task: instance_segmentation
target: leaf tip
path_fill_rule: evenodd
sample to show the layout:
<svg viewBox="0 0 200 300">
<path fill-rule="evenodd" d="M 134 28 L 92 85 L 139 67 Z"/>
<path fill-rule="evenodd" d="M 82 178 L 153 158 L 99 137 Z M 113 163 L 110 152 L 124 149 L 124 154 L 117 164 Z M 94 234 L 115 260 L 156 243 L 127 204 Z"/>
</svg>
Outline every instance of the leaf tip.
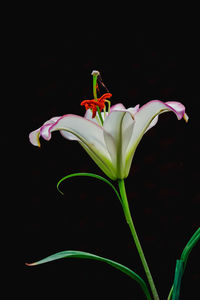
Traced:
<svg viewBox="0 0 200 300">
<path fill-rule="evenodd" d="M 64 194 L 59 188 L 60 182 L 58 182 L 57 186 L 56 186 L 58 191 L 61 195 L 65 195 Z"/>
<path fill-rule="evenodd" d="M 26 266 L 33 266 L 37 265 L 37 263 L 25 263 Z"/>
</svg>

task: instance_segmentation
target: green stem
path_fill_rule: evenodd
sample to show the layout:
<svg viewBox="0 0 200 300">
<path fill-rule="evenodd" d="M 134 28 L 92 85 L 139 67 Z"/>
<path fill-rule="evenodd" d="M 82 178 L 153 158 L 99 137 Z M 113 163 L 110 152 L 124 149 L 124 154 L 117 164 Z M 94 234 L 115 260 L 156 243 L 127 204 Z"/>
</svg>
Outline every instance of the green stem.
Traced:
<svg viewBox="0 0 200 300">
<path fill-rule="evenodd" d="M 126 218 L 126 220 L 130 228 L 134 241 L 140 257 L 141 261 L 147 277 L 153 296 L 154 300 L 159 300 L 159 298 L 154 282 L 147 263 L 146 259 L 136 232 L 131 215 L 127 198 L 125 186 L 124 181 L 123 179 L 119 179 L 118 182 L 120 192 L 123 204 L 124 213 Z"/>
</svg>

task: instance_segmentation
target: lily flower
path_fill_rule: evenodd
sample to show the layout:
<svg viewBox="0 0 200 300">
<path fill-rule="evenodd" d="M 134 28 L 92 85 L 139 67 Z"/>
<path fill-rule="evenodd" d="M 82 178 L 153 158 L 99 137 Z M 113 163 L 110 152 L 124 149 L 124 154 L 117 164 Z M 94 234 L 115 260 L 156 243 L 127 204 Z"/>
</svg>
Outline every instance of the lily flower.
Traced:
<svg viewBox="0 0 200 300">
<path fill-rule="evenodd" d="M 157 100 L 151 101 L 139 108 L 139 105 L 126 109 L 122 102 L 110 107 L 110 101 L 108 100 L 112 95 L 106 87 L 107 93 L 97 99 L 97 89 L 99 90 L 97 82 L 97 76 L 99 81 L 105 89 L 99 71 L 93 71 L 93 88 L 94 100 L 83 100 L 80 105 L 85 106 L 86 112 L 84 117 L 72 114 L 68 114 L 60 117 L 54 117 L 47 121 L 39 128 L 29 134 L 30 142 L 34 145 L 40 147 L 40 136 L 49 141 L 51 138 L 51 133 L 59 130 L 63 137 L 69 140 L 73 140 L 78 141 L 85 150 L 106 175 L 113 180 L 123 179 L 128 176 L 135 151 L 141 139 L 145 133 L 157 123 L 159 114 L 169 111 L 174 112 L 179 120 L 183 118 L 188 122 L 188 117 L 185 111 L 184 105 L 179 102 L 164 102 Z M 106 111 L 106 103 L 108 103 L 108 111 Z"/>
<path fill-rule="evenodd" d="M 53 131 L 60 131 L 63 137 L 69 140 L 78 141 L 103 172 L 112 180 L 123 179 L 128 176 L 135 151 L 140 141 L 146 132 L 151 128 L 157 124 L 159 114 L 171 111 L 177 116 L 178 120 L 184 118 L 187 123 L 188 117 L 185 111 L 184 105 L 179 102 L 172 101 L 168 102 L 164 102 L 157 100 L 153 100 L 147 103 L 140 108 L 139 105 L 126 109 L 122 102 L 110 107 L 109 111 L 105 111 L 105 98 L 112 94 L 100 97 L 102 98 L 97 99 L 96 104 L 101 110 L 104 109 L 104 112 L 100 112 L 103 123 L 102 125 L 100 121 L 99 115 L 96 115 L 95 101 L 82 103 L 86 108 L 85 116 L 80 116 L 72 114 L 68 114 L 58 117 L 54 117 L 47 121 L 39 128 L 28 135 L 31 143 L 36 146 L 40 146 L 39 138 L 42 137 L 49 142 Z"/>
</svg>

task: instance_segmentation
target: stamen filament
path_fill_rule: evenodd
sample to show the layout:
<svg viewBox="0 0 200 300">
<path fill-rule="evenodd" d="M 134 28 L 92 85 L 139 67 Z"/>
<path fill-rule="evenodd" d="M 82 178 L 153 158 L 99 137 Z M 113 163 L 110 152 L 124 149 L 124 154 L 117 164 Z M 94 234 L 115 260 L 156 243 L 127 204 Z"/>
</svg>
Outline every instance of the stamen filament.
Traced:
<svg viewBox="0 0 200 300">
<path fill-rule="evenodd" d="M 95 118 L 98 123 L 98 125 L 102 126 L 101 125 L 101 122 L 100 122 L 98 117 L 97 116 L 96 114 Z"/>
<path fill-rule="evenodd" d="M 101 122 L 102 127 L 103 125 L 103 121 L 104 123 L 100 110 L 100 109 L 97 105 L 97 110 L 99 118 Z"/>
<path fill-rule="evenodd" d="M 105 102 L 109 103 L 108 104 L 108 113 L 110 113 L 110 111 L 111 101 L 110 101 L 106 99 Z"/>
<path fill-rule="evenodd" d="M 106 117 L 106 107 L 104 107 L 104 121 Z"/>
</svg>

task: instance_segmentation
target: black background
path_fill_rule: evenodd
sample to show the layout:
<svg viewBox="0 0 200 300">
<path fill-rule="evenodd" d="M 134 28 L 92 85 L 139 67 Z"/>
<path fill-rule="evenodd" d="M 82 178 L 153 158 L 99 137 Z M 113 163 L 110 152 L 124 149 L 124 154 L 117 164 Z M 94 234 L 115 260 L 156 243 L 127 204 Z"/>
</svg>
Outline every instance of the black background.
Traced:
<svg viewBox="0 0 200 300">
<path fill-rule="evenodd" d="M 22 270 L 22 290 L 27 298 L 33 295 L 45 300 L 51 296 L 55 299 L 113 299 L 123 294 L 123 299 L 145 299 L 137 283 L 109 266 L 94 261 L 78 260 L 63 260 L 32 268 L 25 266 L 25 262 L 32 262 L 62 250 L 82 250 L 116 260 L 131 268 L 145 279 L 145 275 L 118 200 L 108 186 L 95 180 L 83 177 L 69 180 L 61 185 L 65 195 L 61 196 L 56 189 L 56 182 L 65 175 L 75 172 L 93 172 L 104 176 L 78 143 L 64 140 L 58 133 L 54 133 L 50 142 L 41 141 L 41 149 L 32 146 L 28 140 L 28 133 L 37 128 L 50 118 L 68 113 L 83 115 L 85 110 L 79 105 L 82 100 L 92 98 L 92 70 L 99 70 L 105 83 L 113 95 L 112 104 L 123 102 L 126 107 L 144 104 L 152 99 L 180 101 L 186 106 L 186 111 L 190 118 L 188 124 L 177 120 L 175 115 L 168 113 L 160 116 L 158 124 L 145 135 L 137 149 L 129 176 L 126 181 L 127 193 L 134 222 L 161 299 L 166 299 L 173 280 L 175 264 L 188 240 L 199 225 L 200 194 L 199 189 L 199 128 L 199 60 L 196 33 L 193 29 L 180 26 L 159 30 L 159 26 L 154 29 L 136 27 L 129 24 L 108 25 L 103 28 L 101 22 L 84 27 L 67 24 L 60 28 L 52 26 L 48 22 L 41 28 L 24 31 L 22 57 L 25 66 L 23 92 L 25 97 L 26 125 L 23 129 L 22 158 L 24 169 L 22 179 L 24 188 L 21 192 L 20 210 L 22 241 L 15 246 L 23 254 L 19 264 Z M 199 268 L 199 248 L 197 245 L 190 256 L 182 284 L 181 299 L 192 299 L 197 292 L 200 277 Z"/>
</svg>

